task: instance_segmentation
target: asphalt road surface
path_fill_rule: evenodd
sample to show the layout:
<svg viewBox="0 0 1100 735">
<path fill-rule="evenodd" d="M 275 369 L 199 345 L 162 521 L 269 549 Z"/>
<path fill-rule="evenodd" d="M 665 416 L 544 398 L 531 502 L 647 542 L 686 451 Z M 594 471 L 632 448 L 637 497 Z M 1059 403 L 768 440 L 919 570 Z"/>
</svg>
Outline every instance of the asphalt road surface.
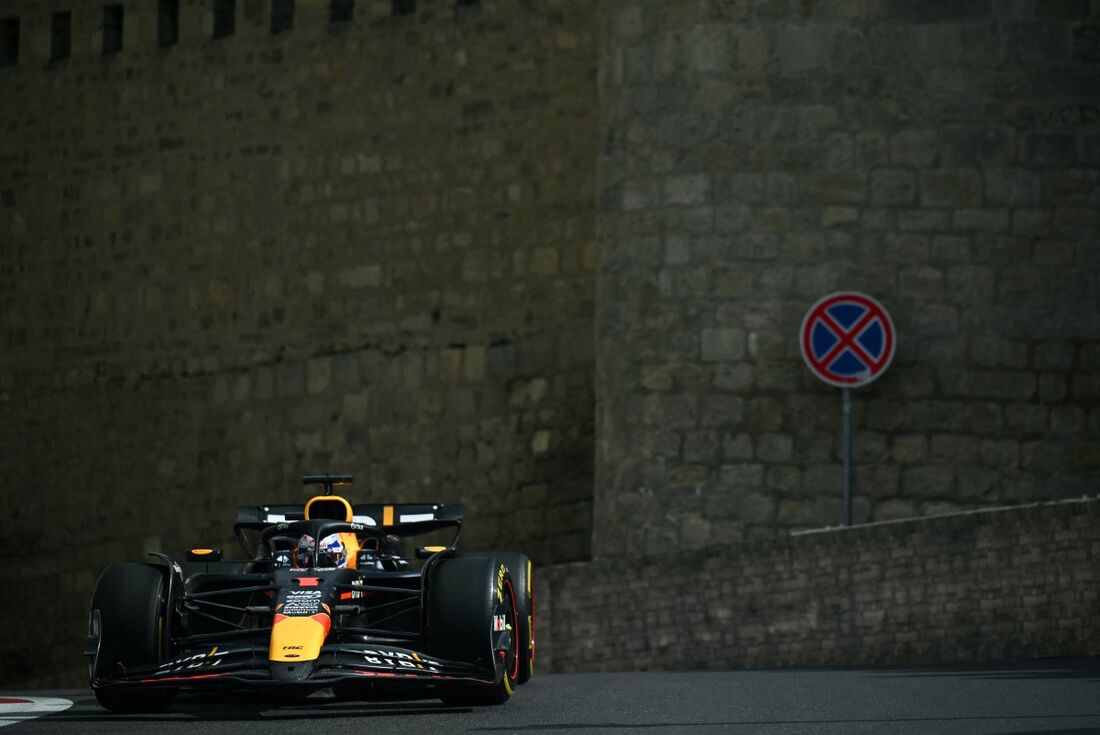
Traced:
<svg viewBox="0 0 1100 735">
<path fill-rule="evenodd" d="M 162 715 L 120 716 L 101 710 L 88 691 L 0 692 L 0 703 L 29 695 L 72 700 L 72 707 L 36 718 L 0 711 L 0 724 L 13 723 L 1 735 L 40 733 L 125 733 L 250 735 L 295 732 L 336 733 L 601 733 L 751 733 L 805 735 L 812 733 L 928 733 L 1081 735 L 1100 732 L 1100 658 L 1042 660 L 1001 665 L 763 671 L 538 675 L 503 706 L 473 709 L 443 707 L 438 701 L 370 702 L 327 698 L 293 701 L 247 696 L 182 694 L 170 711 Z"/>
</svg>

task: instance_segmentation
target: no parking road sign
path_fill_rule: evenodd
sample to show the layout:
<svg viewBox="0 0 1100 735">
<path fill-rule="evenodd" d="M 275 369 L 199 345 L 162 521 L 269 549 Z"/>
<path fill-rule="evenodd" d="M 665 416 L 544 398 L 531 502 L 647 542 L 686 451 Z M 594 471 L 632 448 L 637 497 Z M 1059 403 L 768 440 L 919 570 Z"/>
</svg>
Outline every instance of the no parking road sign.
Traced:
<svg viewBox="0 0 1100 735">
<path fill-rule="evenodd" d="M 804 317 L 799 334 L 802 355 L 809 369 L 823 381 L 843 389 L 843 446 L 844 460 L 842 517 L 844 525 L 851 525 L 853 520 L 852 499 L 852 424 L 851 389 L 868 384 L 883 374 L 892 360 L 896 345 L 896 337 L 892 320 L 881 304 L 866 294 L 852 291 L 841 291 L 827 295 L 814 304 Z"/>
<path fill-rule="evenodd" d="M 800 334 L 801 351 L 806 364 L 815 375 L 829 384 L 843 388 L 853 388 L 868 384 L 883 374 L 893 358 L 896 342 L 894 327 L 889 315 L 881 304 L 866 294 L 852 291 L 841 291 L 827 295 L 812 306 L 803 319 Z"/>
</svg>

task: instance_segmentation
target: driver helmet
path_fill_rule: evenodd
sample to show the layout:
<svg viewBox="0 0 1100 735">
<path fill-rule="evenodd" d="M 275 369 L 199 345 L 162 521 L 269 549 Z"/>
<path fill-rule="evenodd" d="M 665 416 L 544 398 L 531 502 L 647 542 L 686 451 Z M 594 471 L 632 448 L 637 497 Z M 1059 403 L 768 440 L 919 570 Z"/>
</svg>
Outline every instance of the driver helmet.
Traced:
<svg viewBox="0 0 1100 735">
<path fill-rule="evenodd" d="M 323 538 L 317 549 L 317 560 L 313 559 L 314 538 L 306 533 L 299 541 L 296 552 L 297 567 L 302 568 L 343 568 L 347 563 L 345 547 L 339 538 L 339 534 L 331 534 Z"/>
</svg>

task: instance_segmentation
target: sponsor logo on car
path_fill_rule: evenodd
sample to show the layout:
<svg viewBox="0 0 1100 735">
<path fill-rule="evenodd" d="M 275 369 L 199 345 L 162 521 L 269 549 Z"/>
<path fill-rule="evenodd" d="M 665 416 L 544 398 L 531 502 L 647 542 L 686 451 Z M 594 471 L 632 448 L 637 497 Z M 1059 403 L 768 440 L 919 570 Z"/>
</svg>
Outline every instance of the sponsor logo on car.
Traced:
<svg viewBox="0 0 1100 735">
<path fill-rule="evenodd" d="M 439 662 L 414 652 L 410 654 L 403 651 L 382 648 L 364 650 L 363 654 L 367 668 L 380 668 L 387 669 L 400 668 L 424 671 L 428 673 L 439 673 L 442 664 Z"/>
<path fill-rule="evenodd" d="M 311 589 L 306 590 L 294 589 L 288 591 L 285 603 L 280 612 L 286 616 L 313 615 L 320 612 L 321 602 L 323 593 L 319 590 Z"/>
<path fill-rule="evenodd" d="M 221 658 L 231 651 L 219 651 L 216 646 L 210 652 L 193 654 L 160 664 L 157 671 L 157 675 L 178 673 L 178 672 L 202 668 L 211 668 L 216 666 L 221 662 Z"/>
</svg>

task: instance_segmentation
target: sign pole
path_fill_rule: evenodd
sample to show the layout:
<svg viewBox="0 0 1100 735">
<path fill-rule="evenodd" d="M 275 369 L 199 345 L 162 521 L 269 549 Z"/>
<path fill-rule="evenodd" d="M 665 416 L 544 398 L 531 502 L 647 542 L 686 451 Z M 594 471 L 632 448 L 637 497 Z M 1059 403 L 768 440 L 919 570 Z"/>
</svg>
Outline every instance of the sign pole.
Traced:
<svg viewBox="0 0 1100 735">
<path fill-rule="evenodd" d="M 853 525 L 852 478 L 852 413 L 851 390 L 843 387 L 843 463 L 843 525 L 848 526 Z"/>
<path fill-rule="evenodd" d="M 806 313 L 799 331 L 800 348 L 806 365 L 815 376 L 828 384 L 842 389 L 843 399 L 842 433 L 843 474 L 842 525 L 853 525 L 852 468 L 853 442 L 851 389 L 865 386 L 880 377 L 892 362 L 896 344 L 896 336 L 892 320 L 883 306 L 870 296 L 856 291 L 836 291 L 818 300 Z"/>
</svg>

